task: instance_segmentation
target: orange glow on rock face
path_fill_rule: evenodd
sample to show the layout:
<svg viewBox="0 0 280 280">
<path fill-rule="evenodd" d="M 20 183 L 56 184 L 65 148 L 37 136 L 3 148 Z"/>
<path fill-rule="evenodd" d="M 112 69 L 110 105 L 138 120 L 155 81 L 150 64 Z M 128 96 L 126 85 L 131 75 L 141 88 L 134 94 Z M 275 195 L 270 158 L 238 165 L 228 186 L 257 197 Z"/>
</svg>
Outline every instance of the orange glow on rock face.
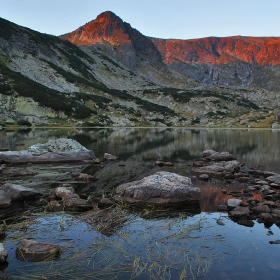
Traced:
<svg viewBox="0 0 280 280">
<path fill-rule="evenodd" d="M 149 38 L 160 53 L 164 63 L 169 64 L 178 64 L 183 63 L 196 65 L 203 64 L 212 64 L 216 65 L 227 64 L 237 62 L 252 63 L 260 65 L 275 65 L 280 64 L 280 37 L 253 37 L 233 36 L 231 37 L 211 37 L 187 40 L 171 39 L 165 39 Z M 104 12 L 92 21 L 72 32 L 61 36 L 63 38 L 77 45 L 109 44 L 115 46 L 133 45 L 132 41 L 125 27 L 126 23 L 112 12 Z"/>
<path fill-rule="evenodd" d="M 212 37 L 189 40 L 182 40 L 170 39 L 166 40 L 160 39 L 151 39 L 160 52 L 165 63 L 170 64 L 175 64 L 179 62 L 184 62 L 190 64 L 224 64 L 237 61 L 249 63 L 256 63 L 260 65 L 264 65 L 268 64 L 273 65 L 280 64 L 280 38 L 272 37 L 246 37 L 236 36 L 234 37 L 226 37 L 222 38 Z"/>
<path fill-rule="evenodd" d="M 125 29 L 123 21 L 112 12 L 106 12 L 101 14 L 94 20 L 88 23 L 74 31 L 70 33 L 60 36 L 76 45 L 92 45 L 100 43 L 108 43 L 115 46 L 126 44 L 130 43 L 131 41 Z"/>
</svg>

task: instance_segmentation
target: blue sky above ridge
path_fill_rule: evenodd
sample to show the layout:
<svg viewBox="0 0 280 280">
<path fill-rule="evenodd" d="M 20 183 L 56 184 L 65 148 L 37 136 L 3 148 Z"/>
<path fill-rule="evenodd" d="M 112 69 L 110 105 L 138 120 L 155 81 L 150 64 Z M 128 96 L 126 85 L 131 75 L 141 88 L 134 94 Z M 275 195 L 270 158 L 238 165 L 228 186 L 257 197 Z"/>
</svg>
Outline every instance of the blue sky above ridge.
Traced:
<svg viewBox="0 0 280 280">
<path fill-rule="evenodd" d="M 280 36 L 280 19 L 279 15 L 280 9 L 280 1 L 274 0 L 236 0 L 234 1 L 224 0 L 119 0 L 1 0 L 1 7 L 0 16 L 15 23 L 38 31 L 44 33 L 58 35 L 73 31 L 80 26 L 94 19 L 101 13 L 108 10 L 113 12 L 142 33 L 147 36 L 162 38 L 188 39 L 215 36 L 221 37 L 238 35 L 247 36 Z"/>
</svg>

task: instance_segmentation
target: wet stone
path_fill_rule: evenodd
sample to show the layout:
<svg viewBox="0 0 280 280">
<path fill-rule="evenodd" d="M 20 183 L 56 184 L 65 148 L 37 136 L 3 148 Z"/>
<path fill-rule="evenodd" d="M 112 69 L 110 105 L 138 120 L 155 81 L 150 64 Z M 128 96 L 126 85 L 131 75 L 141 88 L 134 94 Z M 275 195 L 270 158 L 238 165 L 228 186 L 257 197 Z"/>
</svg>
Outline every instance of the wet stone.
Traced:
<svg viewBox="0 0 280 280">
<path fill-rule="evenodd" d="M 266 171 L 265 172 L 264 170 L 263 175 L 265 178 L 272 176 L 277 175 L 277 173 Z"/>
<path fill-rule="evenodd" d="M 55 212 L 62 211 L 63 209 L 63 207 L 60 202 L 56 201 L 50 201 L 45 208 L 45 211 L 48 212 Z"/>
<path fill-rule="evenodd" d="M 92 206 L 89 202 L 88 200 L 75 197 L 66 196 L 62 201 L 65 210 L 70 211 L 83 211 L 88 210 L 92 208 Z"/>
<path fill-rule="evenodd" d="M 237 207 L 238 206 L 242 203 L 242 200 L 238 199 L 228 199 L 227 203 L 228 207 L 233 208 Z"/>
<path fill-rule="evenodd" d="M 99 208 L 103 208 L 112 207 L 110 206 L 114 205 L 114 203 L 111 199 L 107 198 L 101 198 L 99 202 L 98 201 L 98 206 Z"/>
<path fill-rule="evenodd" d="M 258 215 L 258 219 L 259 217 L 262 221 L 267 222 L 273 222 L 274 220 L 270 214 L 268 213 L 261 213 Z"/>
<path fill-rule="evenodd" d="M 269 189 L 265 189 L 263 192 L 264 194 L 269 195 L 276 194 L 276 191 L 274 190 Z"/>
<path fill-rule="evenodd" d="M 16 250 L 16 256 L 19 260 L 29 262 L 34 262 L 49 261 L 54 259 L 60 256 L 61 252 L 60 248 L 58 245 L 34 241 L 34 240 L 23 239 L 20 244 Z"/>
<path fill-rule="evenodd" d="M 242 225 L 248 227 L 252 227 L 254 226 L 254 222 L 253 221 L 246 218 L 247 217 L 243 217 L 241 218 L 236 222 L 240 225 Z"/>
<path fill-rule="evenodd" d="M 104 160 L 113 161 L 117 160 L 118 158 L 118 157 L 108 153 L 105 153 L 104 156 Z"/>
<path fill-rule="evenodd" d="M 160 171 L 152 175 L 145 177 L 140 180 L 127 183 L 120 185 L 116 189 L 116 194 L 114 199 L 119 200 L 124 200 L 131 203 L 147 203 L 156 205 L 166 207 L 172 206 L 187 205 L 187 203 L 198 203 L 200 196 L 200 189 L 193 186 L 190 178 L 173 173 L 169 172 Z"/>
<path fill-rule="evenodd" d="M 232 218 L 239 218 L 245 216 L 246 216 L 246 217 L 250 215 L 250 211 L 248 207 L 237 206 L 236 208 L 235 208 L 231 211 L 229 213 Z"/>
<path fill-rule="evenodd" d="M 209 179 L 209 175 L 205 174 L 201 174 L 200 176 L 199 174 L 199 179 L 204 181 L 208 181 Z"/>
<path fill-rule="evenodd" d="M 253 211 L 251 212 L 258 213 L 270 213 L 270 208 L 266 205 L 258 205 L 256 206 L 251 209 Z"/>
</svg>

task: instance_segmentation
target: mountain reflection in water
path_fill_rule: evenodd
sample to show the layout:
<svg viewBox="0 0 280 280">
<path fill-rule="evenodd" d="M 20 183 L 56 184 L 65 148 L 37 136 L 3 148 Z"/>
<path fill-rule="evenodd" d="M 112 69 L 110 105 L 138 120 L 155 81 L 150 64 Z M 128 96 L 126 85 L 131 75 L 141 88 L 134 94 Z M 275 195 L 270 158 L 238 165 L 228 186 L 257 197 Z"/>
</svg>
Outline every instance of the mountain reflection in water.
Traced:
<svg viewBox="0 0 280 280">
<path fill-rule="evenodd" d="M 279 144 L 280 140 L 280 131 L 262 130 L 242 130 L 220 129 L 202 129 L 198 130 L 181 128 L 152 128 L 147 129 L 133 128 L 77 129 L 34 129 L 30 131 L 19 130 L 17 131 L 6 131 L 4 130 L 0 132 L 0 147 L 12 150 L 21 150 L 37 143 L 43 143 L 51 139 L 55 139 L 61 137 L 68 137 L 76 140 L 89 149 L 93 150 L 98 158 L 103 159 L 103 154 L 106 152 L 116 155 L 125 160 L 133 156 L 139 161 L 152 161 L 159 160 L 170 161 L 174 163 L 191 163 L 202 156 L 202 151 L 208 149 L 212 149 L 220 152 L 227 151 L 237 156 L 238 160 L 246 163 L 248 167 L 257 167 L 276 172 L 280 172 L 279 160 L 280 154 Z M 25 144 L 22 146 L 17 146 L 17 144 Z"/>
</svg>

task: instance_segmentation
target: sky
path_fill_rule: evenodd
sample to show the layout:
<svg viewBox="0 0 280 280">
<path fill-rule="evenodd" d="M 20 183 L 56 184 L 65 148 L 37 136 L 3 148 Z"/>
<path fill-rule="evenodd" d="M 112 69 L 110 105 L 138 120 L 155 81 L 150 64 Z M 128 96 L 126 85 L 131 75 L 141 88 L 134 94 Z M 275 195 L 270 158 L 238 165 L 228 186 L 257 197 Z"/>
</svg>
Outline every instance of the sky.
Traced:
<svg viewBox="0 0 280 280">
<path fill-rule="evenodd" d="M 161 38 L 189 39 L 213 36 L 221 37 L 238 35 L 247 36 L 280 36 L 280 0 L 274 0 L 165 0 L 0 0 L 0 17 L 4 18 L 15 23 L 38 31 L 44 33 L 55 35 L 61 35 L 72 31 L 90 21 L 95 19 L 99 14 L 105 11 L 112 11 L 126 22 L 146 36 Z"/>
</svg>

